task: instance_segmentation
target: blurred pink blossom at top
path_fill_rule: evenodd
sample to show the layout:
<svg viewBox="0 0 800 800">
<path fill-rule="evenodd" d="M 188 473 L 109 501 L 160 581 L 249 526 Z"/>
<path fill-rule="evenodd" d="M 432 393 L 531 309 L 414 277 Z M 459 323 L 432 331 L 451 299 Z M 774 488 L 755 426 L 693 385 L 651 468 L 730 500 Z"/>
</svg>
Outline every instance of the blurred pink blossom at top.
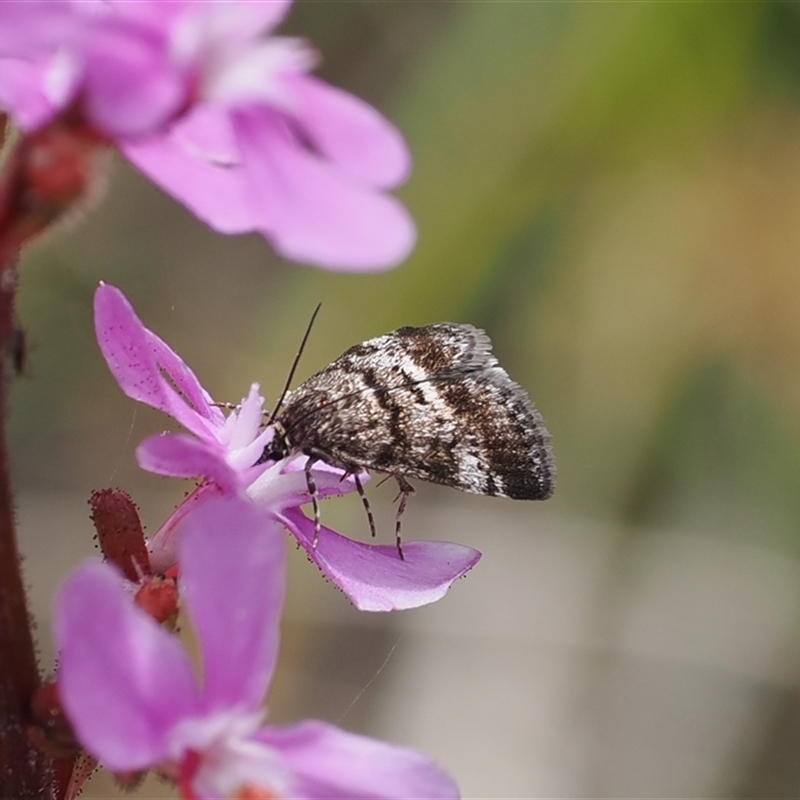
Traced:
<svg viewBox="0 0 800 800">
<path fill-rule="evenodd" d="M 415 226 L 403 205 L 384 192 L 404 182 L 410 170 L 410 155 L 399 131 L 366 102 L 309 74 L 318 56 L 304 40 L 271 35 L 291 7 L 290 0 L 251 2 L 244 0 L 138 0 L 134 2 L 87 0 L 28 0 L 24 3 L 0 2 L 0 105 L 26 133 L 58 120 L 79 120 L 112 141 L 137 168 L 211 227 L 223 233 L 261 232 L 284 257 L 333 269 L 374 270 L 395 266 L 407 256 L 415 242 Z"/>
</svg>

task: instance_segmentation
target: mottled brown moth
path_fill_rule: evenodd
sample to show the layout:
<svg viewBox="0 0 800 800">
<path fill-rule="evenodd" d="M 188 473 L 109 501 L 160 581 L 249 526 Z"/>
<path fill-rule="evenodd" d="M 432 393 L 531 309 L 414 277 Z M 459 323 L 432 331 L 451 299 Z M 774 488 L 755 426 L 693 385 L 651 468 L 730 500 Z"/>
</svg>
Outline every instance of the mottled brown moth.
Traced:
<svg viewBox="0 0 800 800">
<path fill-rule="evenodd" d="M 376 529 L 359 476 L 364 470 L 385 472 L 397 480 L 400 491 L 395 534 L 400 555 L 400 521 L 408 496 L 413 493 L 409 478 L 446 485 L 471 493 L 527 500 L 549 499 L 554 489 L 554 466 L 549 432 L 525 391 L 507 375 L 491 352 L 491 342 L 485 332 L 467 324 L 440 323 L 422 327 L 405 327 L 354 346 L 284 397 L 271 417 L 276 433 L 258 463 L 302 453 L 308 456 L 305 471 L 314 508 L 317 538 L 319 534 L 319 505 L 311 466 L 319 460 L 352 474 L 365 506 L 373 536 Z"/>
</svg>

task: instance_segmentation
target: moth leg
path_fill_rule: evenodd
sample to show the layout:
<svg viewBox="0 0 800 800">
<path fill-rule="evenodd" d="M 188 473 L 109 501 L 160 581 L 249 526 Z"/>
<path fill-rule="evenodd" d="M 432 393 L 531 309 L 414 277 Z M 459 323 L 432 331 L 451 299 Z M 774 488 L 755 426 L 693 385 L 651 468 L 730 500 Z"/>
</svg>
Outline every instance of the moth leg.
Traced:
<svg viewBox="0 0 800 800">
<path fill-rule="evenodd" d="M 401 475 L 394 475 L 396 481 L 398 485 L 399 491 L 398 497 L 399 501 L 396 517 L 396 524 L 395 531 L 398 554 L 401 560 L 404 560 L 401 541 L 401 519 L 406 507 L 407 499 L 415 493 L 414 489 Z"/>
<path fill-rule="evenodd" d="M 217 407 L 227 410 L 238 410 L 241 405 L 237 404 L 223 402 L 216 402 L 209 404 L 213 407 Z"/>
<path fill-rule="evenodd" d="M 314 518 L 314 538 L 311 546 L 316 549 L 318 545 L 321 527 L 320 509 L 317 486 L 312 472 L 312 468 L 317 459 L 309 456 L 304 467 L 308 490 L 312 502 Z"/>
<path fill-rule="evenodd" d="M 363 503 L 368 520 L 371 535 L 374 539 L 376 535 L 376 529 L 374 519 L 368 499 L 364 491 L 363 486 L 357 473 L 353 473 L 354 481 L 359 495 Z"/>
</svg>

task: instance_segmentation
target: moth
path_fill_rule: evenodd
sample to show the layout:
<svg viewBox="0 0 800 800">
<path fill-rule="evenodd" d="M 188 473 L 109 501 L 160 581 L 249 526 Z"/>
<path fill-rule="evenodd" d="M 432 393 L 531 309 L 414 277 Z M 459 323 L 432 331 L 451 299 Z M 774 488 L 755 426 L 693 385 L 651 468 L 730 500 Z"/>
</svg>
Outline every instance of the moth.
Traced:
<svg viewBox="0 0 800 800">
<path fill-rule="evenodd" d="M 319 501 L 311 466 L 320 460 L 352 476 L 367 513 L 371 532 L 375 536 L 374 520 L 359 476 L 364 470 L 384 472 L 396 479 L 399 489 L 395 534 L 401 559 L 401 519 L 409 496 L 414 493 L 408 478 L 442 484 L 471 493 L 525 500 L 549 499 L 554 490 L 554 465 L 550 435 L 526 392 L 511 379 L 492 354 L 491 341 L 485 332 L 469 324 L 438 323 L 422 327 L 404 327 L 354 346 L 291 392 L 287 391 L 294 369 L 270 421 L 276 433 L 258 463 L 300 454 L 308 456 L 305 473 L 314 510 L 316 547 L 320 529 Z"/>
</svg>

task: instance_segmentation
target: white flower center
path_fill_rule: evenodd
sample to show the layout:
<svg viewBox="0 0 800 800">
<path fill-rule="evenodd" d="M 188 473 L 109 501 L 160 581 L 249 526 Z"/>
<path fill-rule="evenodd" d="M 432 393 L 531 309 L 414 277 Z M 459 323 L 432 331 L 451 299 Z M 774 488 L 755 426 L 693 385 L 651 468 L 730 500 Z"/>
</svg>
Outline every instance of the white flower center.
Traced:
<svg viewBox="0 0 800 800">
<path fill-rule="evenodd" d="M 197 91 L 202 99 L 228 106 L 238 106 L 253 102 L 264 102 L 289 111 L 291 101 L 290 95 L 281 79 L 284 75 L 308 71 L 316 65 L 318 59 L 314 51 L 301 39 L 265 36 L 259 28 L 260 21 L 253 16 L 253 9 L 246 4 L 223 4 L 207 5 L 200 14 L 195 10 L 182 18 L 176 26 L 171 42 L 173 57 L 177 64 L 195 72 L 198 82 Z"/>
<path fill-rule="evenodd" d="M 276 797 L 287 797 L 292 777 L 279 753 L 253 737 L 263 721 L 261 712 L 225 709 L 210 713 L 208 717 L 182 720 L 172 732 L 169 749 L 173 756 L 172 763 L 185 764 L 197 758 L 198 763 L 192 765 L 189 780 L 196 794 L 201 797 L 211 796 L 233 798 L 252 786 Z"/>
<path fill-rule="evenodd" d="M 243 399 L 239 408 L 232 411 L 226 419 L 222 427 L 218 430 L 217 437 L 226 452 L 226 459 L 231 467 L 238 470 L 245 469 L 254 465 L 263 453 L 264 448 L 272 437 L 273 433 L 270 429 L 261 429 L 263 418 L 263 399 L 259 393 L 259 385 L 254 383 L 247 397 Z"/>
</svg>

